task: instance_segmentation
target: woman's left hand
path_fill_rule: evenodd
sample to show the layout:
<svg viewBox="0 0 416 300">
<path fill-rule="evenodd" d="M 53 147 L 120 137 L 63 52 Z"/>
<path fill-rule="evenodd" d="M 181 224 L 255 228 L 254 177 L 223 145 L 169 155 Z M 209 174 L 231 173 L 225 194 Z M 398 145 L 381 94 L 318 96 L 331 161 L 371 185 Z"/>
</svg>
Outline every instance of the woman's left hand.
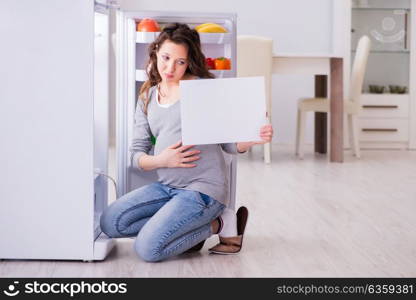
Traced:
<svg viewBox="0 0 416 300">
<path fill-rule="evenodd" d="M 262 140 L 250 142 L 243 142 L 237 143 L 237 148 L 238 152 L 242 153 L 246 151 L 252 146 L 256 144 L 263 144 L 271 142 L 271 141 L 273 137 L 273 128 L 271 124 L 263 125 L 260 129 L 260 139 Z"/>
</svg>

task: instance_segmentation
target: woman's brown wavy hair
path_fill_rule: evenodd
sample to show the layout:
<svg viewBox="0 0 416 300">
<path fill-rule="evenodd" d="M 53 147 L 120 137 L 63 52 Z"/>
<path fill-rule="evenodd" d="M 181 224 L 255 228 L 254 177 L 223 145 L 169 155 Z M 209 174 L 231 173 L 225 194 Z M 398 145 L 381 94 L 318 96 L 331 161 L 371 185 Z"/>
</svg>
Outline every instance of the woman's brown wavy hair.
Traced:
<svg viewBox="0 0 416 300">
<path fill-rule="evenodd" d="M 179 23 L 174 23 L 165 27 L 153 43 L 151 43 L 148 49 L 149 58 L 146 69 L 148 80 L 144 82 L 140 90 L 139 96 L 144 102 L 144 111 L 147 115 L 147 108 L 150 100 L 149 95 L 149 89 L 154 86 L 160 83 L 162 79 L 157 69 L 157 51 L 166 40 L 172 41 L 173 43 L 183 45 L 188 49 L 188 67 L 184 74 L 196 76 L 203 78 L 216 78 L 213 74 L 208 71 L 205 61 L 205 57 L 201 49 L 201 44 L 199 35 L 197 31 L 189 27 L 188 25 Z"/>
</svg>

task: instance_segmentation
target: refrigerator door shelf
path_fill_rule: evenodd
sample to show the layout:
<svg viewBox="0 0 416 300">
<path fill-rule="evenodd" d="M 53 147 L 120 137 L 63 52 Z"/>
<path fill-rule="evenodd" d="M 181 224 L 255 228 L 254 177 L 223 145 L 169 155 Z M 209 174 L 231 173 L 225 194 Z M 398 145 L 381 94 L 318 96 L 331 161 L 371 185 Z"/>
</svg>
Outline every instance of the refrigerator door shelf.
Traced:
<svg viewBox="0 0 416 300">
<path fill-rule="evenodd" d="M 95 241 L 94 244 L 94 250 L 93 254 L 94 260 L 104 260 L 106 257 L 110 252 L 115 245 L 115 240 L 108 237 L 103 233 L 101 233 Z"/>
<path fill-rule="evenodd" d="M 232 34 L 230 33 L 199 33 L 202 45 L 203 44 L 224 44 L 231 43 L 232 41 Z M 151 43 L 157 38 L 160 33 L 161 32 L 136 32 L 136 43 Z"/>
<path fill-rule="evenodd" d="M 216 78 L 226 78 L 235 77 L 235 72 L 232 70 L 209 70 L 210 72 L 214 74 Z M 136 70 L 136 81 L 139 82 L 143 82 L 147 80 L 147 76 L 145 70 Z"/>
</svg>

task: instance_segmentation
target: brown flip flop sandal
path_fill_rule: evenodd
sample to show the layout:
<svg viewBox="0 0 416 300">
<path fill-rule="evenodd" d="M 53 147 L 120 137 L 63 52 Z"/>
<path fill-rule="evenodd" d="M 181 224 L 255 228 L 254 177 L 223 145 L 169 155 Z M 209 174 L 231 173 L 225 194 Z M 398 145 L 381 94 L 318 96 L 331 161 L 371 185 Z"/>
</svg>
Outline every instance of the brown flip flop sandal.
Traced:
<svg viewBox="0 0 416 300">
<path fill-rule="evenodd" d="M 220 236 L 220 243 L 213 247 L 208 250 L 212 253 L 221 254 L 236 254 L 241 251 L 243 240 L 245 230 L 248 218 L 248 209 L 243 206 L 238 209 L 236 214 L 237 218 L 237 232 L 238 236 L 225 238 Z"/>
</svg>

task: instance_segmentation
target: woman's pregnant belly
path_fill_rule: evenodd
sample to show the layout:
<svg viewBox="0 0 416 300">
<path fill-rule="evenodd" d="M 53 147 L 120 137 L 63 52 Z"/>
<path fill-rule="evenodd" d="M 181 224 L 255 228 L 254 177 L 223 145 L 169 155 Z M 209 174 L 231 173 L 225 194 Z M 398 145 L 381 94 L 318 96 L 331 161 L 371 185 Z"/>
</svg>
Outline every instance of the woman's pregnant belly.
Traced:
<svg viewBox="0 0 416 300">
<path fill-rule="evenodd" d="M 171 185 L 177 187 L 185 187 L 196 181 L 209 183 L 218 185 L 222 185 L 226 184 L 226 169 L 224 155 L 220 146 L 216 144 L 210 145 L 198 145 L 186 151 L 196 150 L 200 150 L 199 159 L 191 163 L 196 164 L 196 166 L 191 168 L 184 168 L 180 167 L 176 168 L 160 168 L 156 170 L 160 181 L 164 184 Z M 155 149 L 155 153 L 164 150 Z"/>
</svg>

